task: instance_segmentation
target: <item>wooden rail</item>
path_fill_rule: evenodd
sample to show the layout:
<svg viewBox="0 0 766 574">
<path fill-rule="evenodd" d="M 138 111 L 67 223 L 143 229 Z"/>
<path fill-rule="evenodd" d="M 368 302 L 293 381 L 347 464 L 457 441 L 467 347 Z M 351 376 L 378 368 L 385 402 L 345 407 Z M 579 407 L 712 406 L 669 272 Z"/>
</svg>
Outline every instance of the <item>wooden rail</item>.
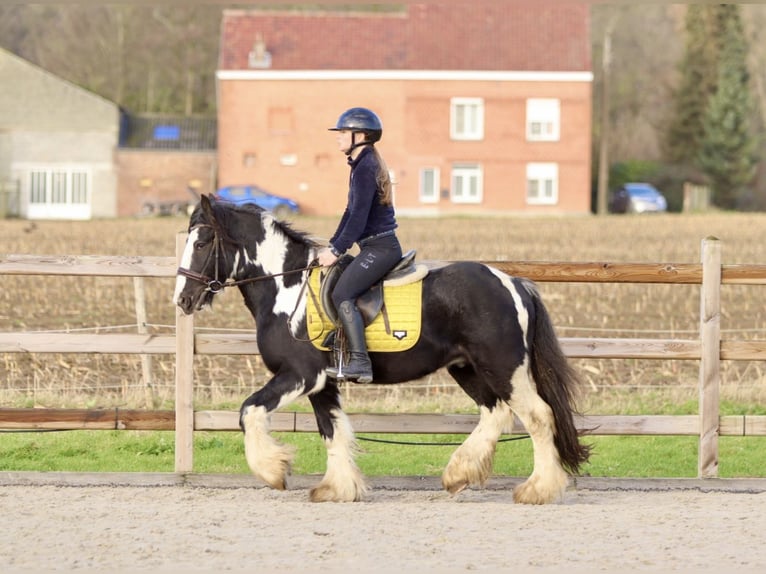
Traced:
<svg viewBox="0 0 766 574">
<path fill-rule="evenodd" d="M 0 408 L 0 428 L 22 430 L 176 430 L 176 412 L 171 410 L 152 411 L 116 408 L 110 409 L 54 409 Z M 469 434 L 479 422 L 479 415 L 414 413 L 408 414 L 384 414 L 350 413 L 349 417 L 357 433 L 412 434 Z M 601 436 L 614 435 L 670 435 L 697 436 L 700 431 L 699 417 L 695 415 L 593 415 L 575 417 L 577 429 Z M 724 436 L 766 436 L 766 416 L 752 415 L 730 415 L 719 417 L 719 435 Z M 193 428 L 197 431 L 228 431 L 239 430 L 238 421 L 239 413 L 235 411 L 193 411 Z M 316 421 L 313 413 L 291 412 L 276 412 L 271 416 L 271 429 L 276 432 L 318 432 Z M 526 432 L 520 421 L 515 418 L 513 428 L 506 434 L 522 434 Z"/>
<path fill-rule="evenodd" d="M 643 263 L 485 262 L 508 273 L 542 282 L 700 284 L 700 337 L 689 339 L 603 338 L 561 338 L 563 350 L 571 358 L 620 358 L 700 360 L 700 414 L 685 416 L 589 416 L 577 420 L 578 427 L 599 435 L 699 435 L 698 476 L 715 477 L 718 472 L 718 436 L 766 436 L 766 416 L 719 416 L 720 360 L 766 360 L 766 341 L 721 340 L 720 328 L 720 287 L 725 284 L 766 285 L 766 265 L 721 265 L 721 243 L 713 237 L 702 241 L 702 255 L 700 264 Z M 157 336 L 146 334 L 102 334 L 0 333 L 0 352 L 173 354 L 176 358 L 176 402 L 174 411 L 43 409 L 0 409 L 0 429 L 99 429 L 176 430 L 176 472 L 192 472 L 192 447 L 194 430 L 238 430 L 237 412 L 193 411 L 193 359 L 195 354 L 258 354 L 255 334 L 194 334 L 193 317 L 176 312 L 176 336 Z M 63 256 L 18 255 L 0 256 L 0 275 L 61 275 L 145 277 L 174 277 L 186 234 L 177 235 L 177 257 Z M 406 433 L 469 433 L 479 419 L 474 415 L 350 414 L 357 432 Z M 306 413 L 275 413 L 271 421 L 275 431 L 316 432 L 314 416 Z M 517 420 L 512 433 L 525 432 Z"/>
</svg>

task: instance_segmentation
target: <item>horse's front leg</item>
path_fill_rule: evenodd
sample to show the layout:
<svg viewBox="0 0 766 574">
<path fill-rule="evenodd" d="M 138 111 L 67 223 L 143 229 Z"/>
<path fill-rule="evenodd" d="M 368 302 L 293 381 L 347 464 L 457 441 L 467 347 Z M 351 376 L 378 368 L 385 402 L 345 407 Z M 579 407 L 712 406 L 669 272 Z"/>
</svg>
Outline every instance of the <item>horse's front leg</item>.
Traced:
<svg viewBox="0 0 766 574">
<path fill-rule="evenodd" d="M 336 384 L 331 384 L 322 388 L 318 393 L 309 396 L 314 410 L 320 435 L 324 439 L 327 450 L 327 462 L 325 475 L 319 484 L 310 490 L 310 500 L 314 502 L 348 502 L 361 500 L 367 489 L 364 478 L 355 461 L 358 448 L 350 422 L 340 405 L 340 395 Z"/>
<path fill-rule="evenodd" d="M 244 434 L 244 443 L 246 460 L 251 471 L 256 477 L 275 489 L 284 490 L 295 453 L 295 447 L 281 443 L 270 435 L 270 413 L 281 407 L 290 403 L 303 393 L 305 387 L 303 381 L 297 381 L 295 377 L 277 373 L 266 385 L 243 402 L 240 411 L 240 426 Z"/>
</svg>

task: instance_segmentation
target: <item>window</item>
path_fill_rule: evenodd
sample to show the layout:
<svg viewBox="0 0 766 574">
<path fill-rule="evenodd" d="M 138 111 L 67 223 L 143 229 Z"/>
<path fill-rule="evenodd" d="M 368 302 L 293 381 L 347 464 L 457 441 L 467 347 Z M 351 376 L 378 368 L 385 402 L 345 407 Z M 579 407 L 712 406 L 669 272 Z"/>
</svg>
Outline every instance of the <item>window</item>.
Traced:
<svg viewBox="0 0 766 574">
<path fill-rule="evenodd" d="M 423 203 L 437 203 L 439 199 L 440 173 L 438 168 L 424 168 L 420 170 L 420 201 Z"/>
<path fill-rule="evenodd" d="M 453 98 L 451 102 L 450 125 L 450 135 L 453 140 L 482 140 L 484 137 L 484 103 L 482 98 Z"/>
<path fill-rule="evenodd" d="M 45 169 L 31 169 L 29 179 L 29 203 L 34 204 L 47 205 L 59 204 L 63 205 L 72 204 L 88 204 L 89 175 L 87 171 L 73 168 L 61 168 Z"/>
<path fill-rule="evenodd" d="M 44 171 L 39 171 L 35 170 L 30 173 L 30 190 L 29 201 L 33 204 L 45 204 L 47 201 L 47 190 L 46 186 L 47 180 L 47 173 Z"/>
<path fill-rule="evenodd" d="M 556 204 L 558 201 L 558 165 L 554 163 L 529 163 L 526 170 L 527 176 L 527 204 Z"/>
<path fill-rule="evenodd" d="M 88 204 L 88 173 L 80 171 L 76 171 L 72 173 L 71 198 L 71 203 L 76 204 Z"/>
<path fill-rule="evenodd" d="M 560 136 L 560 101 L 557 99 L 528 99 L 526 113 L 526 128 L 528 141 L 558 141 Z"/>
<path fill-rule="evenodd" d="M 56 170 L 51 172 L 51 203 L 67 203 L 67 172 Z"/>
<path fill-rule="evenodd" d="M 456 164 L 452 169 L 452 201 L 456 203 L 481 203 L 483 192 L 482 171 L 480 165 L 470 164 Z"/>
<path fill-rule="evenodd" d="M 17 165 L 16 169 L 22 173 L 24 184 L 23 193 L 27 199 L 22 209 L 24 216 L 30 219 L 89 219 L 91 215 L 91 190 L 93 186 L 91 169 L 87 166 L 77 165 L 61 165 L 57 166 L 39 165 L 25 165 L 21 168 Z"/>
</svg>

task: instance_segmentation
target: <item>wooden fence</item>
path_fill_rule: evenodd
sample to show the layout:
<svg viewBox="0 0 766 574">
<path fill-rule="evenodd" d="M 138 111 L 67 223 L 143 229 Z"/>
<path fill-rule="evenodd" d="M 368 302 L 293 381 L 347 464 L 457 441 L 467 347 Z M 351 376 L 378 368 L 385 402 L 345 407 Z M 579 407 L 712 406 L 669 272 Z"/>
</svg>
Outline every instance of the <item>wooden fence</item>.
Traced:
<svg viewBox="0 0 766 574">
<path fill-rule="evenodd" d="M 577 421 L 578 428 L 597 429 L 590 434 L 607 435 L 699 435 L 698 477 L 709 478 L 718 476 L 718 436 L 766 436 L 766 416 L 749 415 L 719 416 L 720 360 L 766 360 L 766 341 L 721 340 L 721 286 L 727 284 L 766 285 L 766 265 L 721 265 L 721 243 L 713 237 L 703 239 L 700 264 L 525 262 L 491 261 L 487 263 L 509 274 L 528 277 L 539 282 L 700 284 L 700 337 L 692 339 L 593 338 L 561 338 L 563 350 L 571 358 L 621 358 L 699 360 L 699 414 L 686 416 L 586 416 Z M 145 334 L 61 334 L 16 332 L 0 333 L 0 353 L 88 353 L 175 354 L 175 411 L 56 409 L 0 409 L 0 429 L 90 429 L 175 430 L 175 472 L 192 472 L 194 430 L 238 430 L 238 412 L 223 411 L 193 411 L 193 363 L 195 354 L 258 354 L 254 334 L 194 334 L 194 318 L 176 311 L 176 335 L 160 336 Z M 58 275 L 148 277 L 174 277 L 186 235 L 178 234 L 176 257 L 60 256 L 14 255 L 0 256 L 0 275 Z M 468 433 L 475 427 L 479 416 L 423 414 L 350 414 L 352 422 L 357 432 L 406 433 Z M 274 413 L 271 427 L 276 431 L 316 432 L 314 416 L 307 413 Z M 525 432 L 517 420 L 512 433 Z"/>
</svg>

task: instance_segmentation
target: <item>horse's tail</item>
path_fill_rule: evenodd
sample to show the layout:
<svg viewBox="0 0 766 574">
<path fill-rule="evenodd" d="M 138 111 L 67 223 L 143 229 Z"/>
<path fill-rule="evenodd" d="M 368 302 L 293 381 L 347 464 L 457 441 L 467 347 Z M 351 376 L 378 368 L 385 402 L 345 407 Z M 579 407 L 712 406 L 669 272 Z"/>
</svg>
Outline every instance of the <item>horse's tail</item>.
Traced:
<svg viewBox="0 0 766 574">
<path fill-rule="evenodd" d="M 530 295 L 534 305 L 534 324 L 530 326 L 532 337 L 529 342 L 531 359 L 531 372 L 540 396 L 552 409 L 556 427 L 554 435 L 554 443 L 558 451 L 562 464 L 573 474 L 578 473 L 581 464 L 587 462 L 590 454 L 591 447 L 580 443 L 574 420 L 576 412 L 575 397 L 580 381 L 578 374 L 570 364 L 561 347 L 548 312 L 534 282 L 525 280 L 525 286 Z"/>
</svg>

